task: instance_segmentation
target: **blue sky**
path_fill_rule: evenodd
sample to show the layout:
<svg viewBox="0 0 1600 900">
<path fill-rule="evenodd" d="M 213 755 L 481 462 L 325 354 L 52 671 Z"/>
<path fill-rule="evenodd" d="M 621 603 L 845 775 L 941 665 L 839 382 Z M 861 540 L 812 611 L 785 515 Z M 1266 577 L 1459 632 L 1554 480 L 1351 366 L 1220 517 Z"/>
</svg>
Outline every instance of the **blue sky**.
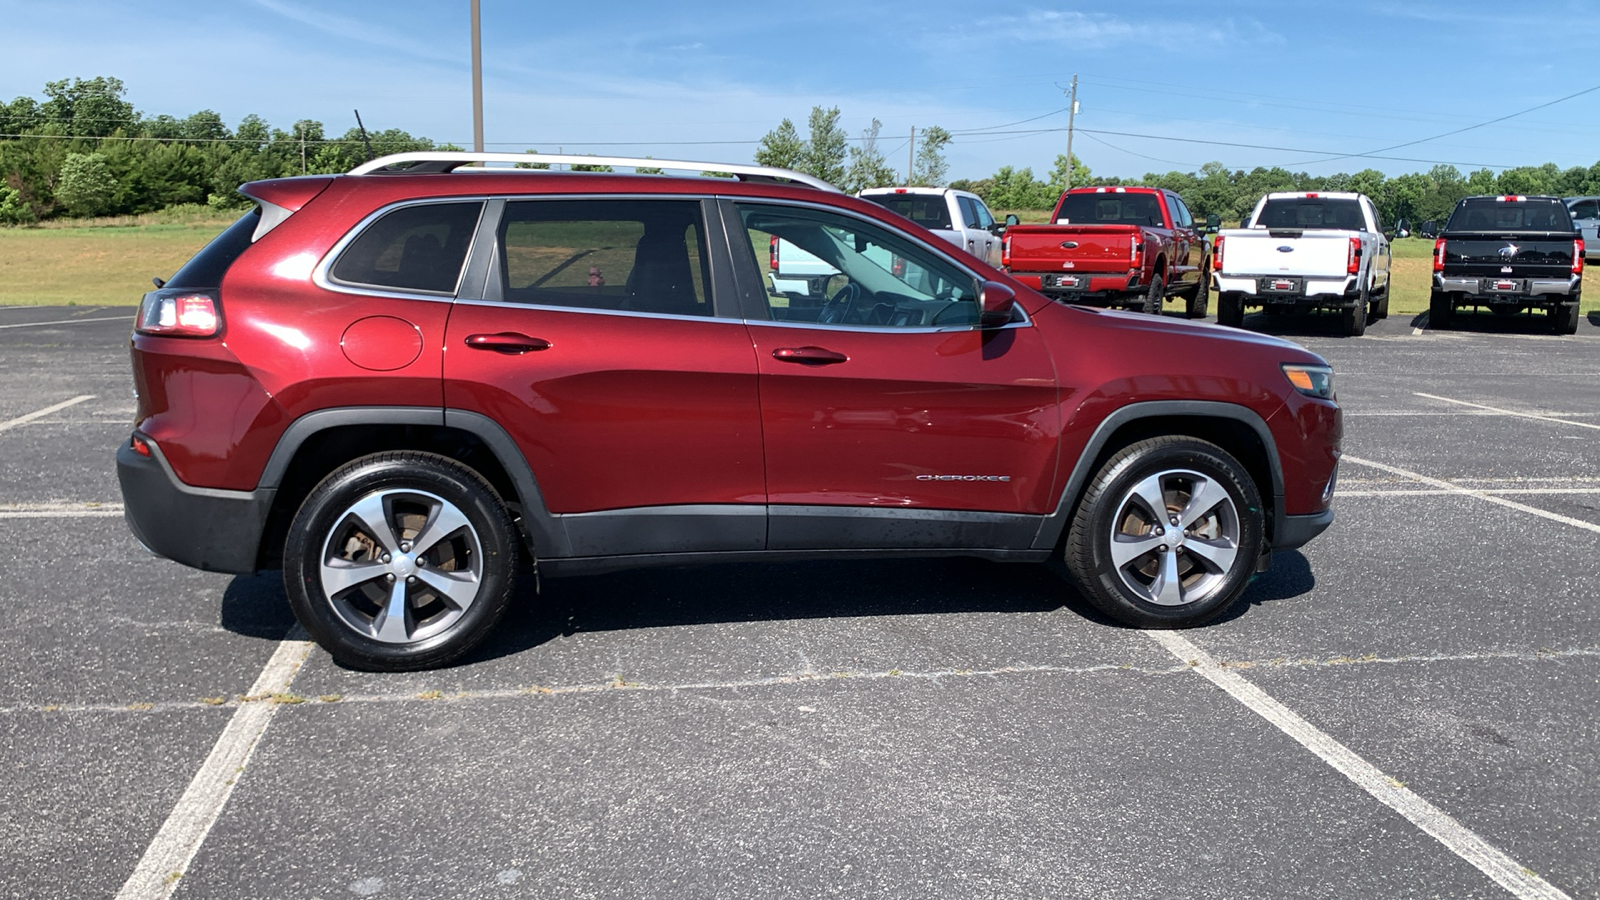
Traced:
<svg viewBox="0 0 1600 900">
<path fill-rule="evenodd" d="M 1600 90 L 1500 123 L 1378 154 L 1402 159 L 1351 157 L 1461 129 L 1600 85 L 1600 69 L 1587 64 L 1600 32 L 1600 3 L 1448 0 L 1225 0 L 1125 3 L 959 3 L 952 0 L 754 3 L 525 2 L 482 0 L 488 147 L 748 162 L 760 137 L 787 116 L 802 129 L 812 105 L 838 106 L 852 136 L 877 118 L 884 124 L 879 146 L 896 169 L 905 167 L 909 130 L 937 124 L 957 134 L 947 153 L 953 178 L 982 178 L 1004 164 L 1045 172 L 1066 145 L 1065 87 L 1078 72 L 1080 109 L 1073 151 L 1098 174 L 1131 176 L 1219 161 L 1231 168 L 1277 165 L 1319 174 L 1373 167 L 1394 175 L 1449 161 L 1462 169 L 1554 163 L 1564 167 L 1600 162 Z M 0 98 L 40 96 L 45 81 L 108 74 L 126 82 L 130 102 L 149 115 L 215 110 L 231 125 L 253 112 L 280 128 L 310 117 L 340 135 L 359 109 L 369 129 L 393 128 L 471 146 L 468 0 L 162 0 L 158 2 L 0 0 L 7 52 L 0 56 Z"/>
</svg>

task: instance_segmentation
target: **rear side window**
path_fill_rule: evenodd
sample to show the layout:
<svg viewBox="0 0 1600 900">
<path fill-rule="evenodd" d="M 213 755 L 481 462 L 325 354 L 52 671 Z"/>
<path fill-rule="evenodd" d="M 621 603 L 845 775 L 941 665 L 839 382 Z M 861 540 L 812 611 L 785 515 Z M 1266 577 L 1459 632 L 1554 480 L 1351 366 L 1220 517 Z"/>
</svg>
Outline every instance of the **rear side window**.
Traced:
<svg viewBox="0 0 1600 900">
<path fill-rule="evenodd" d="M 878 204 L 930 230 L 951 230 L 952 225 L 947 202 L 943 196 L 933 196 L 906 194 L 884 194 L 882 195 L 867 195 L 864 199 Z"/>
<path fill-rule="evenodd" d="M 1600 218 L 1600 204 L 1593 200 L 1585 200 L 1573 204 L 1570 208 L 1571 216 L 1575 219 L 1587 219 Z"/>
<path fill-rule="evenodd" d="M 1255 226 L 1271 229 L 1327 229 L 1361 231 L 1365 229 L 1365 218 L 1358 200 L 1350 198 L 1279 198 L 1266 200 Z"/>
<path fill-rule="evenodd" d="M 454 294 L 482 207 L 481 202 L 450 202 L 412 205 L 391 211 L 368 226 L 341 254 L 331 271 L 333 280 L 346 284 L 443 294 Z"/>
<path fill-rule="evenodd" d="M 1496 198 L 1466 198 L 1458 204 L 1445 229 L 1449 231 L 1546 231 L 1569 232 L 1575 230 L 1564 203 L 1551 199 L 1539 200 L 1502 201 Z"/>
<path fill-rule="evenodd" d="M 713 315 L 708 290 L 708 263 L 698 200 L 522 200 L 507 203 L 498 238 L 502 295 L 505 301 L 550 306 L 701 316 Z"/>
<path fill-rule="evenodd" d="M 222 277 L 235 260 L 251 245 L 253 234 L 260 220 L 260 211 L 256 209 L 245 215 L 211 241 L 164 283 L 166 288 L 196 290 L 220 287 Z"/>
</svg>

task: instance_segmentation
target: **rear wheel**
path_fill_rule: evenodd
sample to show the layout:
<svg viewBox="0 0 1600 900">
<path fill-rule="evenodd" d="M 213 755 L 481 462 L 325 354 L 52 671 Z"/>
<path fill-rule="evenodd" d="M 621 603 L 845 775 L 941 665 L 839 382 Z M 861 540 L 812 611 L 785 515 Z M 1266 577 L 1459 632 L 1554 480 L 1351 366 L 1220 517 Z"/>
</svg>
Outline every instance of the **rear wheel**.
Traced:
<svg viewBox="0 0 1600 900">
<path fill-rule="evenodd" d="M 448 458 L 419 452 L 392 452 L 360 458 L 333 472 L 309 494 L 295 517 L 284 552 L 284 579 L 291 606 L 305 630 L 341 664 L 366 670 L 397 671 L 434 667 L 450 662 L 480 643 L 508 607 L 516 564 L 516 531 L 494 489 L 473 471 Z"/>
<path fill-rule="evenodd" d="M 1083 496 L 1066 541 L 1065 562 L 1076 583 L 1096 606 L 1120 622 L 1140 627 L 1183 627 L 1201 624 L 1222 614 L 1241 595 L 1253 574 L 1263 541 L 1264 513 L 1258 490 L 1242 465 L 1221 447 L 1190 437 L 1166 436 L 1138 442 L 1115 454 L 1098 472 Z"/>
<path fill-rule="evenodd" d="M 1165 295 L 1165 286 L 1163 276 L 1159 273 L 1155 273 L 1152 277 L 1148 292 L 1144 295 L 1141 311 L 1147 314 L 1159 316 L 1162 312 L 1162 305 Z"/>
<path fill-rule="evenodd" d="M 1220 292 L 1218 297 L 1217 320 L 1218 324 L 1233 327 L 1242 327 L 1243 313 L 1243 304 L 1242 295 L 1236 292 Z"/>
<path fill-rule="evenodd" d="M 1453 316 L 1452 304 L 1448 293 L 1435 290 L 1430 294 L 1429 313 L 1429 327 L 1436 328 L 1448 327 L 1451 323 Z"/>
<path fill-rule="evenodd" d="M 1369 299 L 1367 291 L 1363 289 L 1360 294 L 1352 304 L 1342 310 L 1342 331 L 1347 336 L 1362 336 L 1366 328 Z"/>
<path fill-rule="evenodd" d="M 1574 302 L 1570 304 L 1563 304 L 1552 309 L 1550 315 L 1552 333 L 1560 335 L 1570 335 L 1576 333 L 1580 317 L 1579 312 L 1580 303 Z"/>
</svg>

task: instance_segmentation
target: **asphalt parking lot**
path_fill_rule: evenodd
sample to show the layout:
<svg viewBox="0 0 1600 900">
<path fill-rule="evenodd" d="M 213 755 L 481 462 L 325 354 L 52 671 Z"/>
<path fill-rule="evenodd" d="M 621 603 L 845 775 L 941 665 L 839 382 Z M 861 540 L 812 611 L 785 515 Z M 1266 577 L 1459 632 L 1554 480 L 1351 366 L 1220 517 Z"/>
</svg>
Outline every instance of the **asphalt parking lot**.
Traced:
<svg viewBox="0 0 1600 900">
<path fill-rule="evenodd" d="M 1326 320 L 1250 315 L 1246 325 L 1292 336 L 1334 363 L 1347 429 L 1335 527 L 1301 552 L 1281 554 L 1235 615 L 1208 628 L 1166 635 L 1119 628 L 1097 617 L 1048 569 L 962 560 L 686 567 L 547 581 L 514 612 L 494 644 L 457 668 L 403 676 L 347 672 L 298 637 L 276 574 L 236 578 L 197 572 L 145 555 L 123 525 L 111 454 L 131 425 L 127 308 L 9 308 L 0 310 L 0 600 L 10 623 L 0 634 L 0 890 L 14 898 L 149 897 L 918 897 L 1180 898 L 1600 896 L 1600 322 L 1584 320 L 1576 337 L 1547 337 L 1516 321 L 1490 321 L 1439 334 L 1397 317 L 1346 340 Z"/>
</svg>

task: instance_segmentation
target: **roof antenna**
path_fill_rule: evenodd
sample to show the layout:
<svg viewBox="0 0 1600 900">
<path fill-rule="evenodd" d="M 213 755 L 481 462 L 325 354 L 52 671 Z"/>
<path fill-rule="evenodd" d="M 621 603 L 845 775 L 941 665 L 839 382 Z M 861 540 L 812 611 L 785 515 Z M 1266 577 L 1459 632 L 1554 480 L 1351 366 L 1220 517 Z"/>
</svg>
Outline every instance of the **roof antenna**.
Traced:
<svg viewBox="0 0 1600 900">
<path fill-rule="evenodd" d="M 375 158 L 370 140 L 359 115 L 359 110 L 353 110 L 355 114 L 360 132 L 366 149 L 367 156 L 366 161 L 369 162 Z"/>
</svg>

